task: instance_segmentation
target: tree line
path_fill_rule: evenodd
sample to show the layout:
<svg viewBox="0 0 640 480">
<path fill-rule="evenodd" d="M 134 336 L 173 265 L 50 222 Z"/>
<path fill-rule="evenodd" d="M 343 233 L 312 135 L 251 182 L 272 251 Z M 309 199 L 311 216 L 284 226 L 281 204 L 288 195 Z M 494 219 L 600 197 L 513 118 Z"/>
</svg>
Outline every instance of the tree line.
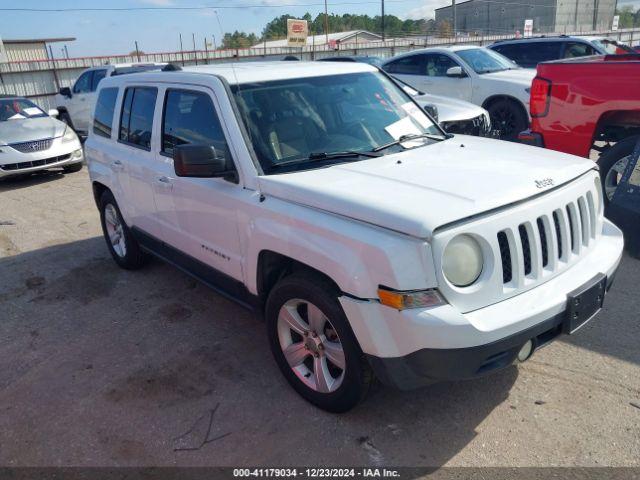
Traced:
<svg viewBox="0 0 640 480">
<path fill-rule="evenodd" d="M 616 15 L 620 15 L 619 22 L 619 28 L 627 28 L 640 27 L 640 7 L 634 12 L 632 5 L 626 5 L 620 9 L 616 10 Z"/>
<path fill-rule="evenodd" d="M 225 34 L 222 43 L 222 48 L 245 48 L 256 44 L 260 42 L 285 38 L 287 34 L 287 18 L 299 18 L 292 15 L 285 14 L 275 18 L 267 23 L 260 36 L 254 34 L 237 31 Z M 380 15 L 375 16 L 347 14 L 340 15 L 330 14 L 327 19 L 329 32 L 340 32 L 356 30 L 363 30 L 380 34 L 382 30 L 382 19 Z M 411 34 L 432 34 L 437 32 L 437 27 L 433 19 L 403 20 L 393 15 L 384 15 L 385 36 L 401 36 Z M 300 18 L 309 21 L 309 35 L 325 34 L 325 15 L 322 13 L 313 18 L 311 14 L 307 13 Z"/>
</svg>

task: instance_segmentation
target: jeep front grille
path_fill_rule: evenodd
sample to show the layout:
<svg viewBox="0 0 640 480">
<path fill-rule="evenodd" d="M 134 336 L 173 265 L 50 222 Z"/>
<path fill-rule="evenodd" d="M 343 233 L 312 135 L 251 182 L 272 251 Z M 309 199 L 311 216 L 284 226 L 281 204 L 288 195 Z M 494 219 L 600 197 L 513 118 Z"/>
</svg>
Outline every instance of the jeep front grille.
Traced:
<svg viewBox="0 0 640 480">
<path fill-rule="evenodd" d="M 547 273 L 553 273 L 559 266 L 559 262 L 568 262 L 571 256 L 578 256 L 591 245 L 596 236 L 597 213 L 592 194 L 590 191 L 575 200 L 554 210 L 552 215 L 543 215 L 498 232 L 497 237 L 501 259 L 503 284 L 523 285 L 527 280 L 537 280 Z"/>
<path fill-rule="evenodd" d="M 31 153 L 43 151 L 48 149 L 52 146 L 53 139 L 43 139 L 39 140 L 19 143 L 10 144 L 9 146 L 14 149 L 22 153 Z"/>
</svg>

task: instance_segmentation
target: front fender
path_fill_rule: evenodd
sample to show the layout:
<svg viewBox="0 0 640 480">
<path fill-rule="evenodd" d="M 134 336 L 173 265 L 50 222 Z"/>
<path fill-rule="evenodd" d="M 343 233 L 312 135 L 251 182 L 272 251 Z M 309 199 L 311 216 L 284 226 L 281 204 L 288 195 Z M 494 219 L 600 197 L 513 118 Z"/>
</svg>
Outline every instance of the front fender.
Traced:
<svg viewBox="0 0 640 480">
<path fill-rule="evenodd" d="M 261 205 L 264 209 L 243 224 L 246 243 L 245 283 L 250 292 L 257 294 L 258 260 L 261 252 L 267 250 L 290 258 L 315 269 L 330 277 L 343 292 L 359 298 L 377 298 L 377 288 L 381 285 L 400 290 L 420 289 L 435 287 L 436 281 L 432 266 L 432 256 L 430 246 L 427 242 L 354 220 L 273 198 L 268 198 Z"/>
</svg>

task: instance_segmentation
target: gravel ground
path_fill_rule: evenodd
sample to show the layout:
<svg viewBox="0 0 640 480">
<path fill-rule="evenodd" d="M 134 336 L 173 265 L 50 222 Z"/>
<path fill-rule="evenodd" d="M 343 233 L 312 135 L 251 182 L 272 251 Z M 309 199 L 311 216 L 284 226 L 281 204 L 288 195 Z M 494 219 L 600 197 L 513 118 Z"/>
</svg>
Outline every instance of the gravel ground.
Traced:
<svg viewBox="0 0 640 480">
<path fill-rule="evenodd" d="M 380 388 L 362 406 L 340 417 L 322 412 L 301 400 L 287 385 L 271 359 L 263 324 L 249 313 L 174 268 L 155 261 L 139 272 L 120 271 L 110 258 L 102 237 L 86 171 L 66 176 L 55 173 L 0 184 L 0 466 L 292 465 L 503 466 L 640 466 L 640 320 L 640 261 L 625 257 L 614 286 L 599 317 L 571 338 L 565 337 L 539 352 L 528 362 L 480 380 L 443 384 L 407 393 Z"/>
</svg>

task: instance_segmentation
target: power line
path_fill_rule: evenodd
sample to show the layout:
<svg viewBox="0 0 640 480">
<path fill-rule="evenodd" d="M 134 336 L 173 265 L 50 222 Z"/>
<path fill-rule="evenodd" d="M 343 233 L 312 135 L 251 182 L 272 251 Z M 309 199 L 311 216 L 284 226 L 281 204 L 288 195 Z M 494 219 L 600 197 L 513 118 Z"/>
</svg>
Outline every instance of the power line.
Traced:
<svg viewBox="0 0 640 480">
<path fill-rule="evenodd" d="M 173 11 L 180 10 L 184 11 L 201 10 L 235 9 L 258 8 L 284 8 L 307 7 L 323 6 L 325 3 L 284 3 L 280 4 L 253 4 L 206 6 L 164 6 L 142 7 L 91 7 L 69 8 L 0 8 L 1 12 L 27 12 L 50 13 L 79 12 L 115 12 L 138 11 Z M 358 5 L 379 4 L 378 0 L 364 1 L 340 2 L 338 6 L 349 5 Z M 406 3 L 412 0 L 385 0 L 390 3 Z"/>
</svg>

